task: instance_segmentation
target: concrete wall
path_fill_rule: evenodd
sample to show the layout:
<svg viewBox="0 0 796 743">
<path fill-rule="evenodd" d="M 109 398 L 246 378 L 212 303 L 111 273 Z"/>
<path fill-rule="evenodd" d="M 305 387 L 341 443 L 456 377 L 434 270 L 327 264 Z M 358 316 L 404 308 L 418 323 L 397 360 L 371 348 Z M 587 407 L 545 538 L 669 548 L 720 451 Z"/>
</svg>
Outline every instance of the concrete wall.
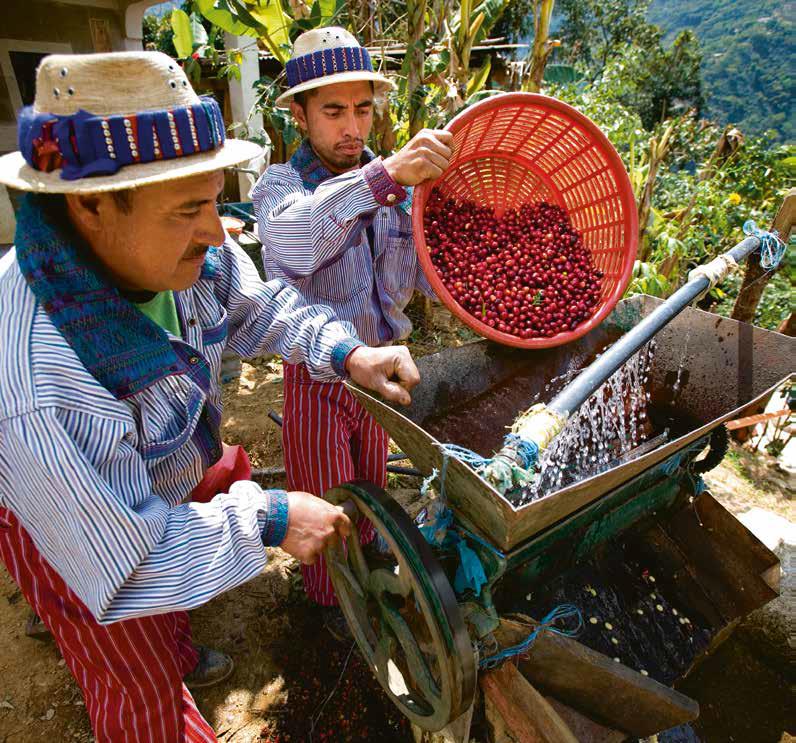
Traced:
<svg viewBox="0 0 796 743">
<path fill-rule="evenodd" d="M 107 20 L 112 44 L 114 49 L 122 48 L 123 32 L 123 16 L 114 3 L 96 1 L 96 5 L 64 3 L 51 0 L 2 0 L 2 19 L 0 26 L 0 38 L 9 38 L 33 41 L 45 41 L 71 43 L 75 53 L 86 53 L 95 51 L 92 40 L 90 22 L 91 18 Z"/>
<path fill-rule="evenodd" d="M 16 150 L 16 112 L 22 104 L 19 87 L 9 53 L 14 51 L 31 53 L 52 52 L 90 53 L 95 51 L 95 41 L 92 35 L 92 19 L 96 19 L 107 32 L 106 41 L 113 50 L 125 48 L 124 13 L 118 6 L 126 6 L 128 2 L 118 3 L 111 0 L 0 0 L 0 154 Z M 0 185 L 0 245 L 10 243 L 13 238 L 14 220 L 8 196 Z"/>
<path fill-rule="evenodd" d="M 0 154 L 15 149 L 16 134 L 15 115 L 20 104 L 19 87 L 10 61 L 9 52 L 16 51 L 29 53 L 71 51 L 77 53 L 86 53 L 96 51 L 91 31 L 92 21 L 107 29 L 107 39 L 112 49 L 122 49 L 124 37 L 123 14 L 116 9 L 116 5 L 108 0 L 94 0 L 95 6 L 84 3 L 77 4 L 39 0 L 2 0 L 2 10 L 0 14 L 0 68 L 3 74 L 0 83 Z"/>
</svg>

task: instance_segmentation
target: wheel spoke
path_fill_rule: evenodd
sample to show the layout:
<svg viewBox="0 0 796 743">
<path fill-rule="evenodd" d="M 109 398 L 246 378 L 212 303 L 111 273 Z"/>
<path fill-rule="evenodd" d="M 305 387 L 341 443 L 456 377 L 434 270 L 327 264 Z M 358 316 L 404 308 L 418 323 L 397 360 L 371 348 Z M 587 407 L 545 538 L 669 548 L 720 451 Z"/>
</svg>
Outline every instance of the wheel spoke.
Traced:
<svg viewBox="0 0 796 743">
<path fill-rule="evenodd" d="M 361 599 L 364 601 L 365 597 L 365 592 L 362 586 L 350 569 L 349 566 L 336 556 L 335 559 L 328 561 L 331 566 L 338 571 L 341 576 L 345 579 L 351 588 L 357 595 Z"/>
<path fill-rule="evenodd" d="M 399 612 L 387 604 L 382 604 L 381 608 L 384 621 L 381 625 L 387 624 L 401 647 L 406 661 L 410 678 L 414 686 L 425 700 L 433 706 L 440 700 L 440 689 L 429 668 L 424 655 L 417 643 L 409 626 Z"/>
<path fill-rule="evenodd" d="M 348 560 L 351 564 L 359 580 L 360 584 L 365 588 L 368 584 L 370 571 L 359 540 L 359 535 L 355 525 L 354 532 L 351 537 L 346 539 L 346 543 L 348 551 Z"/>
<path fill-rule="evenodd" d="M 378 568 L 370 573 L 367 585 L 368 592 L 374 596 L 379 597 L 385 593 L 406 598 L 413 592 L 412 584 L 405 571 L 401 571 L 400 566 L 398 566 L 398 574 L 385 568 Z"/>
</svg>

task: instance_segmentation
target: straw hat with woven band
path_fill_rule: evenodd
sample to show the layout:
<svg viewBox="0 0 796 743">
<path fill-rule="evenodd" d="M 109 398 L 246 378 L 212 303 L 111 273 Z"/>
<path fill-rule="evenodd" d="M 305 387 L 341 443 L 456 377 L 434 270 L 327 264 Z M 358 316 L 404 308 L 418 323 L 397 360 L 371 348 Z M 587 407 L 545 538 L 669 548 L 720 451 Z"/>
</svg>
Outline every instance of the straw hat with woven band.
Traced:
<svg viewBox="0 0 796 743">
<path fill-rule="evenodd" d="M 295 94 L 330 84 L 358 81 L 369 81 L 374 83 L 374 92 L 378 95 L 383 94 L 394 87 L 392 82 L 384 76 L 374 71 L 369 53 L 349 31 L 339 27 L 326 27 L 305 32 L 298 37 L 294 43 L 293 54 L 286 64 L 286 73 L 289 89 L 277 98 L 275 105 L 282 109 L 288 109 Z"/>
<path fill-rule="evenodd" d="M 215 99 L 197 96 L 179 65 L 167 55 L 154 51 L 80 55 L 51 55 L 44 58 L 38 68 L 34 105 L 23 108 L 19 116 L 19 151 L 0 157 L 0 183 L 19 190 L 52 193 L 101 192 L 133 188 L 217 170 L 258 157 L 262 149 L 254 143 L 226 138 L 221 111 Z"/>
</svg>

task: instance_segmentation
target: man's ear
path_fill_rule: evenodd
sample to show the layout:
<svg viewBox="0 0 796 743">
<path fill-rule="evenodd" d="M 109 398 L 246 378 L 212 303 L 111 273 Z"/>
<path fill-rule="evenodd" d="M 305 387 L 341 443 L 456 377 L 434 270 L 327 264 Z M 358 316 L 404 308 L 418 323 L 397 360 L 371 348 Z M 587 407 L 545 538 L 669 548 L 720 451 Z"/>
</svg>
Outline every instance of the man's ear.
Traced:
<svg viewBox="0 0 796 743">
<path fill-rule="evenodd" d="M 304 131 L 308 131 L 308 127 L 306 115 L 304 108 L 294 100 L 291 100 L 290 105 L 290 110 L 300 129 Z"/>
<path fill-rule="evenodd" d="M 108 198 L 107 194 L 91 193 L 79 193 L 73 194 L 69 193 L 65 195 L 68 212 L 72 220 L 81 231 L 92 233 L 100 231 L 102 222 L 101 213 L 108 205 L 104 203 Z"/>
</svg>

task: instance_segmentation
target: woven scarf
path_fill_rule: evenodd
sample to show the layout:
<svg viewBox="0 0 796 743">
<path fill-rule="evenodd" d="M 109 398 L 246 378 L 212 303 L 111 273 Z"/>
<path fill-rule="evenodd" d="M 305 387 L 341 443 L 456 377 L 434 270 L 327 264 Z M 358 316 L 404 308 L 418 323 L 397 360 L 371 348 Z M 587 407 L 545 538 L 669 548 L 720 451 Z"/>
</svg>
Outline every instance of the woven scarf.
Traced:
<svg viewBox="0 0 796 743">
<path fill-rule="evenodd" d="M 299 174 L 305 187 L 313 192 L 324 181 L 335 176 L 322 162 L 313 149 L 308 139 L 304 139 L 290 160 L 290 164 Z M 363 151 L 360 161 L 360 165 L 365 165 L 377 156 L 367 147 Z"/>
<path fill-rule="evenodd" d="M 16 255 L 21 271 L 36 298 L 90 374 L 119 400 L 133 395 L 164 377 L 184 371 L 183 355 L 176 352 L 164 331 L 142 313 L 113 286 L 85 243 L 68 221 L 63 199 L 27 193 L 17 214 Z M 216 274 L 220 258 L 218 249 L 210 249 L 201 276 L 210 278 Z"/>
<path fill-rule="evenodd" d="M 298 172 L 305 187 L 312 192 L 324 181 L 335 176 L 323 163 L 313 149 L 308 139 L 304 139 L 290 160 L 291 166 Z M 365 165 L 377 157 L 369 148 L 365 147 L 360 160 L 360 166 Z M 410 186 L 406 188 L 408 196 L 406 200 L 397 207 L 408 213 L 411 206 L 412 190 Z"/>
</svg>

